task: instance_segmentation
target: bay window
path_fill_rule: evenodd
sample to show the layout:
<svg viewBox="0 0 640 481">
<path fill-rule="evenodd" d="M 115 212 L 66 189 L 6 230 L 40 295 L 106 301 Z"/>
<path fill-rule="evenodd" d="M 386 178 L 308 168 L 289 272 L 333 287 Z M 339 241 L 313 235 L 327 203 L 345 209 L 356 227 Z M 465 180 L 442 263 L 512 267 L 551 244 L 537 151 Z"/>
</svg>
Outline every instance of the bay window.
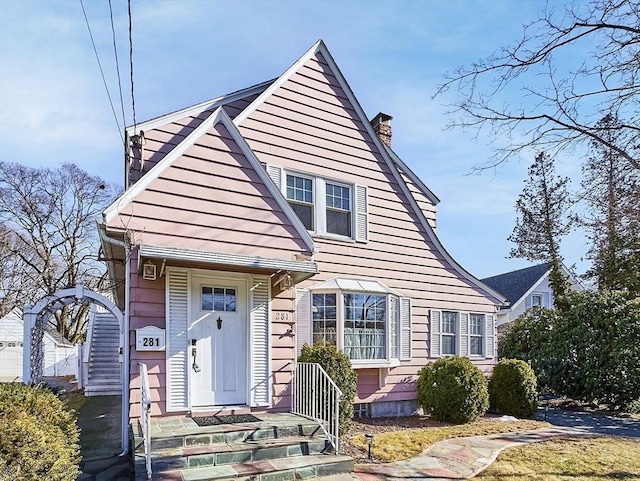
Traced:
<svg viewBox="0 0 640 481">
<path fill-rule="evenodd" d="M 326 343 L 334 345 L 351 359 L 354 367 L 389 367 L 399 364 L 399 359 L 411 359 L 411 306 L 410 299 L 402 297 L 377 281 L 366 281 L 340 278 L 327 281 L 308 291 L 299 291 L 296 296 L 301 299 L 297 308 L 297 317 L 299 321 L 299 332 L 303 332 L 307 329 L 302 325 L 307 317 L 304 311 L 310 307 L 311 311 L 308 317 L 310 323 L 309 342 L 298 338 L 298 342 Z M 307 302 L 302 301 L 306 296 Z"/>
</svg>

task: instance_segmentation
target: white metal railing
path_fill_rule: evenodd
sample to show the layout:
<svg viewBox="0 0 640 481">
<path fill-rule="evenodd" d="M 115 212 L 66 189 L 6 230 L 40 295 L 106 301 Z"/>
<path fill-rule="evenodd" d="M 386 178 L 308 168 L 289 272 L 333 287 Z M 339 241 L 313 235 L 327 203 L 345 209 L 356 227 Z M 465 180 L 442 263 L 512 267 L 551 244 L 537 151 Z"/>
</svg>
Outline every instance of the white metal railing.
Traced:
<svg viewBox="0 0 640 481">
<path fill-rule="evenodd" d="M 317 421 L 332 445 L 336 454 L 338 454 L 339 444 L 339 404 L 342 392 L 325 371 L 319 363 L 296 363 L 293 379 L 293 392 L 292 413 Z"/>
<path fill-rule="evenodd" d="M 147 368 L 146 364 L 139 362 L 141 382 L 140 387 L 140 401 L 141 405 L 140 424 L 142 430 L 147 479 L 152 479 L 151 456 L 150 416 L 151 402 L 151 397 L 149 385 Z"/>
</svg>

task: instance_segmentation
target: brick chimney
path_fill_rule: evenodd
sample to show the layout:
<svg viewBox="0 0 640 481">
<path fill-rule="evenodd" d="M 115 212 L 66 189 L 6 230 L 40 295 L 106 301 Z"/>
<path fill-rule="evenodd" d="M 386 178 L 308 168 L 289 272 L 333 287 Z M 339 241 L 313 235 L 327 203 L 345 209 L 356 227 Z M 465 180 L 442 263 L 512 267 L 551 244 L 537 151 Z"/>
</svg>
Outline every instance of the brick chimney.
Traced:
<svg viewBox="0 0 640 481">
<path fill-rule="evenodd" d="M 391 127 L 391 121 L 393 117 L 387 114 L 380 112 L 372 119 L 371 119 L 370 123 L 373 127 L 375 132 L 383 143 L 385 143 L 390 149 L 391 145 L 392 130 Z"/>
</svg>

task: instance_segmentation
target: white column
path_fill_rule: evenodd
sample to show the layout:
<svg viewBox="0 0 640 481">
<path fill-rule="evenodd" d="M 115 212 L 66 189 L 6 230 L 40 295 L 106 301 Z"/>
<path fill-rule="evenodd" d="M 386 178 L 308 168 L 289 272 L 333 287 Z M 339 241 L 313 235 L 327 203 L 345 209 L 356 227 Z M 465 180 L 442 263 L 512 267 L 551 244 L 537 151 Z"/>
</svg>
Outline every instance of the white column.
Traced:
<svg viewBox="0 0 640 481">
<path fill-rule="evenodd" d="M 29 383 L 31 379 L 31 361 L 32 347 L 31 343 L 32 337 L 32 332 L 36 319 L 36 313 L 34 313 L 31 305 L 25 305 L 23 311 L 23 374 L 22 379 L 25 384 Z"/>
</svg>

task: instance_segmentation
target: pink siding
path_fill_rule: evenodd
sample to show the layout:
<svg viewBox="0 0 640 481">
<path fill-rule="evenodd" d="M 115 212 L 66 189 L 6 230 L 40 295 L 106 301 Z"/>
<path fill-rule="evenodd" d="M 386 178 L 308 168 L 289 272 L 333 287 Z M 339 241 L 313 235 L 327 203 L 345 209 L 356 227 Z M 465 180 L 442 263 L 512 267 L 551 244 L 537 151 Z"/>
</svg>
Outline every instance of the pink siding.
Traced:
<svg viewBox="0 0 640 481">
<path fill-rule="evenodd" d="M 108 228 L 114 230 L 127 230 L 134 233 L 136 243 L 285 259 L 290 260 L 293 253 L 307 251 L 304 242 L 248 161 L 237 146 L 224 126 L 220 122 L 190 148 L 130 203 L 121 209 L 120 216 L 109 224 Z"/>
<path fill-rule="evenodd" d="M 140 352 L 136 350 L 135 339 L 136 330 L 146 326 L 153 326 L 165 329 L 165 285 L 164 278 L 160 278 L 154 281 L 145 280 L 137 274 L 137 256 L 132 254 L 130 262 L 131 269 L 130 284 L 129 316 L 130 352 L 130 418 L 140 417 L 140 389 L 139 362 L 147 363 L 152 399 L 152 415 L 160 415 L 166 412 L 165 396 L 166 380 L 166 361 L 164 352 Z"/>
<path fill-rule="evenodd" d="M 129 165 L 129 186 L 133 184 L 143 176 L 202 122 L 212 112 L 204 111 L 192 117 L 188 117 L 152 130 L 145 131 L 145 143 L 142 149 L 136 148 L 132 149 Z M 232 119 L 259 95 L 255 94 L 235 101 L 223 106 L 226 112 Z"/>
<path fill-rule="evenodd" d="M 377 369 L 358 370 L 359 400 L 363 402 L 415 399 L 415 381 L 418 369 L 431 360 L 426 357 L 429 335 L 429 313 L 432 308 L 450 309 L 494 314 L 495 306 L 485 293 L 458 273 L 435 248 L 375 145 L 323 58 L 319 54 L 304 66 L 241 123 L 239 129 L 260 161 L 316 175 L 369 186 L 369 243 L 349 243 L 319 238 L 313 239 L 321 251 L 314 256 L 321 272 L 300 287 L 308 287 L 336 276 L 358 276 L 374 278 L 412 299 L 413 359 L 389 371 L 381 387 Z M 435 205 L 409 180 L 409 190 L 431 225 L 435 226 Z M 490 368 L 494 360 L 478 362 L 483 369 Z M 286 359 L 278 358 L 279 363 L 286 364 Z"/>
</svg>

